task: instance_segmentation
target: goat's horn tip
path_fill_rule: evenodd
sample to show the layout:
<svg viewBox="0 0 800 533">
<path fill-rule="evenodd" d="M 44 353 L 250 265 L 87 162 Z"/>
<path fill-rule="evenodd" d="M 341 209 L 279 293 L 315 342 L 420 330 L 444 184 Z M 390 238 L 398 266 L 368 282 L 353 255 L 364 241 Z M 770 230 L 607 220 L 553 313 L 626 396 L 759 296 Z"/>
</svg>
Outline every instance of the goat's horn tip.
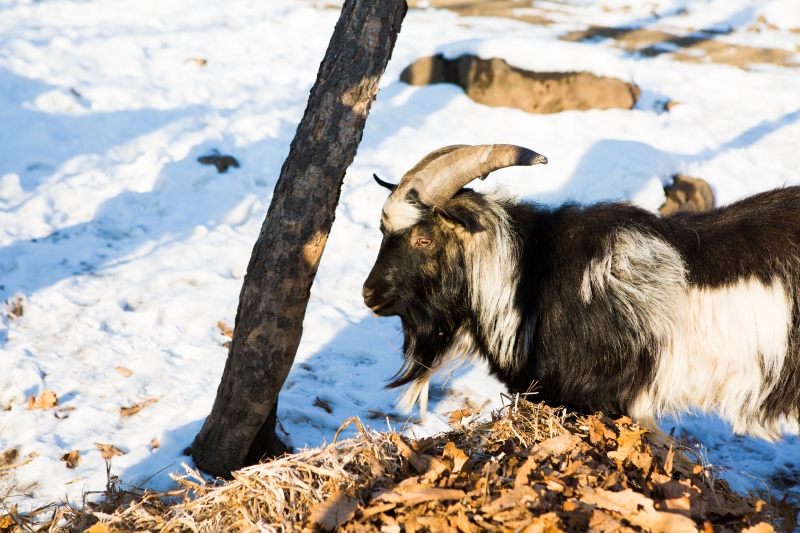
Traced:
<svg viewBox="0 0 800 533">
<path fill-rule="evenodd" d="M 541 154 L 536 154 L 536 156 L 535 156 L 530 164 L 532 165 L 541 164 L 548 164 L 548 160 L 547 157 Z"/>
</svg>

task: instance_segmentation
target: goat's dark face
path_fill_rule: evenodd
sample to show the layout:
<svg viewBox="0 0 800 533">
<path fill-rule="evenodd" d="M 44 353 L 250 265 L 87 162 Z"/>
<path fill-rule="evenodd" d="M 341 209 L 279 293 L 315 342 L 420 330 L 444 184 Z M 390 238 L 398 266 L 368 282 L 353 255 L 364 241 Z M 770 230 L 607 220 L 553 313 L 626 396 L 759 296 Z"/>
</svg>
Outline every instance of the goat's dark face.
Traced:
<svg viewBox="0 0 800 533">
<path fill-rule="evenodd" d="M 398 315 L 405 318 L 421 307 L 432 309 L 459 300 L 466 302 L 466 282 L 464 276 L 462 243 L 451 227 L 441 217 L 428 209 L 428 213 L 411 226 L 392 231 L 382 224 L 383 239 L 376 262 L 363 287 L 362 293 L 366 305 L 375 313 L 382 316 Z"/>
<path fill-rule="evenodd" d="M 405 174 L 396 186 L 374 177 L 378 184 L 392 191 L 383 208 L 381 228 L 383 239 L 376 262 L 363 287 L 364 303 L 379 316 L 400 316 L 404 335 L 403 353 L 406 359 L 389 387 L 415 382 L 404 394 L 403 407 L 409 411 L 418 397 L 424 412 L 427 395 L 427 383 L 432 373 L 449 358 L 478 356 L 477 323 L 486 316 L 492 323 L 496 322 L 497 309 L 504 310 L 507 306 L 492 303 L 489 313 L 475 312 L 485 285 L 478 280 L 476 287 L 470 286 L 473 280 L 484 277 L 501 282 L 494 288 L 502 298 L 511 302 L 506 269 L 500 265 L 497 275 L 475 275 L 480 265 L 499 266 L 495 259 L 507 256 L 508 240 L 492 241 L 493 236 L 502 232 L 501 224 L 505 224 L 505 212 L 495 202 L 487 209 L 486 197 L 462 188 L 476 178 L 483 178 L 493 171 L 510 166 L 546 163 L 546 158 L 528 149 L 511 145 L 488 145 L 474 146 L 454 145 L 441 148 L 430 153 Z M 488 341 L 499 347 L 501 359 L 514 347 L 503 335 L 493 335 Z"/>
</svg>

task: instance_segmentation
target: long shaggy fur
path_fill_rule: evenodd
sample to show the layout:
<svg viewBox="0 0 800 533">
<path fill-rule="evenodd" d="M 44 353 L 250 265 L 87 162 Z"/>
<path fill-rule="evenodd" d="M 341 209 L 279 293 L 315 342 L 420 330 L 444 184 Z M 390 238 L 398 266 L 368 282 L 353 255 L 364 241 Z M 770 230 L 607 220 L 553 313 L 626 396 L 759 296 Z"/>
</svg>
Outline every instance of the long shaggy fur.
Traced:
<svg viewBox="0 0 800 533">
<path fill-rule="evenodd" d="M 384 211 L 384 243 L 365 287 L 365 301 L 381 314 L 401 316 L 405 338 L 404 351 L 408 358 L 390 386 L 412 384 L 404 395 L 404 408 L 425 397 L 430 376 L 445 365 L 484 356 L 492 373 L 512 391 L 526 391 L 535 381 L 544 400 L 582 410 L 626 413 L 653 427 L 659 414 L 715 410 L 738 431 L 776 439 L 783 421 L 798 426 L 800 413 L 800 188 L 792 187 L 763 193 L 711 212 L 661 217 L 628 204 L 567 205 L 553 209 L 462 189 L 447 205 L 433 208 L 411 201 L 410 209 L 393 207 L 402 220 L 392 225 L 391 213 Z M 419 249 L 420 235 L 434 244 Z"/>
</svg>

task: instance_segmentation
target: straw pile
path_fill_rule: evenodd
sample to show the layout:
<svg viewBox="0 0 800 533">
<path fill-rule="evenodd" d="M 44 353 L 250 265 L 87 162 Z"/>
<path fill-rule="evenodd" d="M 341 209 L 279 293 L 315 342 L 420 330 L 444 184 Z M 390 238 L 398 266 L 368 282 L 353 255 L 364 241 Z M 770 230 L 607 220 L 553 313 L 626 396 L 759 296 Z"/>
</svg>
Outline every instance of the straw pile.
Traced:
<svg viewBox="0 0 800 533">
<path fill-rule="evenodd" d="M 795 529 L 797 511 L 782 503 L 734 493 L 711 466 L 667 438 L 652 435 L 625 417 L 614 420 L 601 415 L 581 416 L 516 398 L 485 423 L 466 410 L 452 413 L 450 433 L 414 441 L 398 434 L 368 431 L 358 419 L 347 420 L 359 429 L 358 436 L 236 471 L 232 482 L 209 484 L 193 469 L 176 479 L 183 488 L 178 502 L 175 492 L 165 495 L 140 494 L 135 498 L 110 483 L 106 499 L 91 510 L 74 511 L 63 520 L 40 525 L 39 531 L 84 531 L 95 533 L 115 531 L 180 532 L 298 532 L 329 531 L 407 533 L 447 531 L 455 533 L 498 532 L 550 533 L 583 531 L 676 533 L 701 531 L 762 533 Z M 9 524 L 1 531 L 22 531 L 19 524 Z"/>
</svg>

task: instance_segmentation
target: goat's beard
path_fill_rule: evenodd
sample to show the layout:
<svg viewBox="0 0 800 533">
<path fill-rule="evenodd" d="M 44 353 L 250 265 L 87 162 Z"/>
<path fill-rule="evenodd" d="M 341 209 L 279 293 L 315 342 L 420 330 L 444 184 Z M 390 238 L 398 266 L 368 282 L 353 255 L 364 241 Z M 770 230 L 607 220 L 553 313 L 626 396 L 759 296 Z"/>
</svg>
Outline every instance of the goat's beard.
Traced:
<svg viewBox="0 0 800 533">
<path fill-rule="evenodd" d="M 402 366 L 392 378 L 394 380 L 386 387 L 393 388 L 409 385 L 398 399 L 398 407 L 406 413 L 410 412 L 417 402 L 420 406 L 421 417 L 425 418 L 427 409 L 428 388 L 430 380 L 436 372 L 457 367 L 471 361 L 478 356 L 479 351 L 474 340 L 474 322 L 467 317 L 457 322 L 451 317 L 441 316 L 437 317 L 427 316 L 423 313 L 418 312 L 400 318 L 404 335 L 403 353 L 404 359 Z"/>
</svg>

